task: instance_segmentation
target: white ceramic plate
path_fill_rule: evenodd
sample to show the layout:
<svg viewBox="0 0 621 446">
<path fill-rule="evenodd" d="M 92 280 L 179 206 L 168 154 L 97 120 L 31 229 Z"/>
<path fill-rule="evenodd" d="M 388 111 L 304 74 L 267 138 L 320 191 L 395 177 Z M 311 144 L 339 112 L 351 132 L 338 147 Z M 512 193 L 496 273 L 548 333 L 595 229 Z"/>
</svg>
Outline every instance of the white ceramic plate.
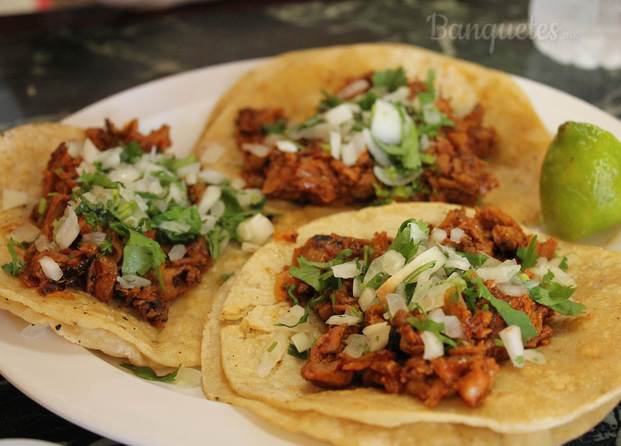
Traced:
<svg viewBox="0 0 621 446">
<path fill-rule="evenodd" d="M 64 418 L 96 433 L 127 444 L 152 446 L 178 444 L 277 445 L 314 444 L 304 437 L 290 434 L 270 426 L 245 411 L 204 399 L 199 389 L 180 389 L 174 386 L 143 381 L 120 370 L 99 356 L 63 340 L 49 331 L 34 340 L 19 334 L 25 324 L 20 320 L 0 310 L 0 373 L 32 399 Z M 165 122 L 171 125 L 175 153 L 188 153 L 201 132 L 209 112 L 220 94 L 247 70 L 260 61 L 250 60 L 195 70 L 148 83 L 103 100 L 67 118 L 64 122 L 80 126 L 100 125 L 106 116 L 119 123 L 137 116 L 145 128 L 154 128 Z M 621 136 L 621 122 L 583 101 L 554 89 L 526 79 L 516 78 L 552 133 L 566 120 L 588 121 L 603 127 Z"/>
</svg>

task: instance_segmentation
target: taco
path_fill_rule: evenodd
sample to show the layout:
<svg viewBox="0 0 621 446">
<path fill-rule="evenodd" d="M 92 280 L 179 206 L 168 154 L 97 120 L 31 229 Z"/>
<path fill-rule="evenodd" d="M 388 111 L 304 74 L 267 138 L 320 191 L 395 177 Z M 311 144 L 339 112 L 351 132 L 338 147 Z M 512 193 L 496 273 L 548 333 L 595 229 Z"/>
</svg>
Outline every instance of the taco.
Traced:
<svg viewBox="0 0 621 446">
<path fill-rule="evenodd" d="M 507 212 L 521 221 L 535 221 L 540 213 L 536 188 L 540 166 L 550 137 L 525 95 L 510 77 L 502 73 L 411 46 L 396 44 L 366 44 L 293 52 L 272 59 L 246 74 L 222 97 L 210 119 L 196 151 L 215 167 L 232 175 L 242 175 L 249 185 L 259 188 L 269 199 L 280 200 L 291 224 L 308 221 L 318 207 L 339 207 L 391 201 L 441 201 L 469 205 L 478 203 L 504 205 Z"/>
<path fill-rule="evenodd" d="M 203 336 L 201 373 L 204 394 L 210 399 L 231 404 L 249 410 L 257 416 L 285 430 L 304 434 L 333 444 L 355 446 L 368 444 L 393 446 L 415 444 L 419 442 L 431 445 L 462 444 L 497 445 L 523 445 L 536 444 L 542 446 L 563 444 L 589 430 L 616 406 L 615 400 L 589 412 L 566 424 L 542 431 L 523 434 L 504 434 L 487 429 L 458 424 L 444 423 L 427 423 L 423 422 L 408 424 L 395 428 L 383 428 L 345 419 L 328 416 L 314 411 L 292 411 L 273 406 L 263 402 L 243 397 L 235 393 L 230 386 L 222 369 L 220 341 L 220 315 L 224 301 L 237 278 L 233 278 L 222 286 L 216 296 L 208 317 Z"/>
<path fill-rule="evenodd" d="M 605 406 L 610 407 L 621 399 L 621 349 L 612 340 L 618 336 L 621 309 L 615 299 L 621 288 L 616 277 L 620 271 L 620 256 L 598 248 L 560 243 L 525 231 L 511 217 L 494 208 L 474 210 L 436 203 L 391 205 L 327 217 L 300 228 L 297 243 L 273 242 L 260 249 L 243 267 L 225 299 L 220 315 L 220 342 L 223 374 L 234 393 L 243 399 L 264 403 L 281 410 L 319 413 L 324 416 L 392 430 L 415 423 L 456 423 L 506 434 L 530 434 L 570 424 Z"/>
<path fill-rule="evenodd" d="M 135 119 L 119 129 L 107 120 L 104 128 L 81 129 L 55 124 L 24 126 L 4 133 L 0 138 L 0 164 L 5 174 L 2 179 L 3 209 L 0 230 L 2 277 L 0 281 L 0 306 L 32 323 L 50 325 L 56 333 L 83 346 L 128 359 L 131 363 L 173 367 L 199 365 L 201 330 L 213 296 L 225 276 L 235 271 L 253 250 L 270 237 L 273 231 L 272 223 L 260 212 L 265 198 L 257 191 L 245 189 L 216 172 L 202 169 L 194 157 L 178 158 L 163 152 L 171 145 L 168 125 L 142 135 Z"/>
</svg>

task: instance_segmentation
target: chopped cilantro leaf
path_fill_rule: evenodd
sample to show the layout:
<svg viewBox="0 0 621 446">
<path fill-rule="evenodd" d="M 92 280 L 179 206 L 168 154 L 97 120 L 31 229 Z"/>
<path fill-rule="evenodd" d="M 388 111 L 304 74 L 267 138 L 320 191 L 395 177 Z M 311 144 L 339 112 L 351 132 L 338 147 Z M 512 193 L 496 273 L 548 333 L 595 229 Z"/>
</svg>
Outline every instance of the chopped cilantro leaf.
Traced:
<svg viewBox="0 0 621 446">
<path fill-rule="evenodd" d="M 11 262 L 2 265 L 2 269 L 7 273 L 13 276 L 19 276 L 25 267 L 25 263 L 17 253 L 15 249 L 16 243 L 14 239 L 10 238 L 7 244 L 7 248 L 11 257 Z"/>
<path fill-rule="evenodd" d="M 411 229 L 411 225 L 417 225 L 419 229 L 428 235 L 429 233 L 429 226 L 424 222 L 413 219 L 409 219 L 402 223 L 389 249 L 394 250 L 402 254 L 405 258 L 407 262 L 415 256 L 418 250 L 419 243 L 415 243 L 412 239 Z"/>
<path fill-rule="evenodd" d="M 94 186 L 100 186 L 109 189 L 116 188 L 118 184 L 110 180 L 106 174 L 98 170 L 92 173 L 82 173 L 78 179 L 78 181 L 81 185 L 87 189 L 89 189 Z"/>
<path fill-rule="evenodd" d="M 229 280 L 235 273 L 233 272 L 227 272 L 220 274 L 220 278 L 221 282 L 225 282 Z"/>
<path fill-rule="evenodd" d="M 152 368 L 144 366 L 138 366 L 126 363 L 121 363 L 120 366 L 124 368 L 133 372 L 137 376 L 144 379 L 153 381 L 162 382 L 166 382 L 170 383 L 175 381 L 179 368 L 178 368 L 172 372 L 162 376 L 158 376 Z"/>
<path fill-rule="evenodd" d="M 343 100 L 336 96 L 329 93 L 325 91 L 322 91 L 322 95 L 323 97 L 319 105 L 319 111 L 322 112 L 328 110 L 337 106 L 344 102 Z"/>
<path fill-rule="evenodd" d="M 303 359 L 307 359 L 308 357 L 308 350 L 302 351 L 304 352 L 299 352 L 298 350 L 293 343 L 290 343 L 287 351 L 289 355 L 299 358 Z"/>
<path fill-rule="evenodd" d="M 99 246 L 99 250 L 102 255 L 108 255 L 112 253 L 113 246 L 110 240 L 106 238 Z"/>
<path fill-rule="evenodd" d="M 568 268 L 569 268 L 567 256 L 563 256 L 559 264 L 559 268 L 563 271 L 567 272 Z"/>
<path fill-rule="evenodd" d="M 382 71 L 377 71 L 373 73 L 372 78 L 372 83 L 374 87 L 385 88 L 389 93 L 397 89 L 402 86 L 407 86 L 407 80 L 404 68 L 400 67 L 395 69 L 390 69 Z"/>
<path fill-rule="evenodd" d="M 321 279 L 322 272 L 321 269 L 308 263 L 308 261 L 303 257 L 298 257 L 298 267 L 292 267 L 288 270 L 292 276 L 304 282 L 310 286 L 317 291 L 321 291 L 323 289 Z"/>
<path fill-rule="evenodd" d="M 123 150 L 120 155 L 121 161 L 125 163 L 133 164 L 139 160 L 142 156 L 144 152 L 142 150 L 139 144 L 135 141 L 131 141 L 123 146 Z"/>
<path fill-rule="evenodd" d="M 465 257 L 473 268 L 478 268 L 482 266 L 486 261 L 488 258 L 487 254 L 482 253 L 460 252 L 457 253 Z"/>
<path fill-rule="evenodd" d="M 455 341 L 444 334 L 443 333 L 445 327 L 443 323 L 439 323 L 434 321 L 430 319 L 422 319 L 414 317 L 408 317 L 407 320 L 408 323 L 422 333 L 424 331 L 428 331 L 436 335 L 441 342 L 449 346 L 453 347 L 457 345 Z"/>
<path fill-rule="evenodd" d="M 262 125 L 262 129 L 265 134 L 282 134 L 285 132 L 286 128 L 286 122 L 284 119 L 280 119 L 272 123 Z"/>
<path fill-rule="evenodd" d="M 561 285 L 557 282 L 553 281 L 554 277 L 553 273 L 548 272 L 544 277 L 540 285 L 529 290 L 529 295 L 531 299 L 540 304 L 550 308 L 561 314 L 569 316 L 574 316 L 584 312 L 585 306 L 582 304 L 574 302 L 568 299 L 575 293 L 576 288 Z"/>
<path fill-rule="evenodd" d="M 362 99 L 358 101 L 358 104 L 362 110 L 366 111 L 370 111 L 378 98 L 376 94 L 371 91 L 368 91 Z"/>
<path fill-rule="evenodd" d="M 513 325 L 520 327 L 523 340 L 527 341 L 536 335 L 537 331 L 526 313 L 515 309 L 508 303 L 495 297 L 488 289 L 480 278 L 474 277 L 471 273 L 467 273 L 465 277 L 469 280 L 474 287 L 477 297 L 484 299 L 495 308 L 508 326 Z"/>
<path fill-rule="evenodd" d="M 200 232 L 202 224 L 198 209 L 196 205 L 185 208 L 177 205 L 173 205 L 166 211 L 157 215 L 152 219 L 153 223 L 166 237 L 170 242 L 187 242 L 196 238 Z M 179 226 L 188 228 L 184 231 L 175 231 L 161 227 L 164 222 L 174 222 L 181 225 Z"/>
<path fill-rule="evenodd" d="M 169 157 L 164 157 L 159 160 L 159 164 L 174 172 L 181 168 L 197 162 L 196 158 L 193 154 L 183 158 Z"/>
<path fill-rule="evenodd" d="M 389 278 L 389 275 L 385 273 L 381 272 L 377 274 L 372 278 L 364 285 L 366 288 L 377 289 Z"/>
<path fill-rule="evenodd" d="M 536 235 L 531 238 L 529 243 L 527 247 L 519 247 L 517 250 L 517 255 L 521 262 L 521 267 L 522 271 L 529 268 L 533 267 L 536 263 L 539 256 L 537 250 L 537 237 Z"/>
<path fill-rule="evenodd" d="M 165 254 L 160 245 L 155 241 L 135 231 L 130 230 L 130 236 L 128 241 L 124 248 L 122 268 L 123 275 L 132 274 L 136 274 L 142 276 L 152 269 L 159 273 L 159 266 L 165 262 L 166 258 Z"/>
</svg>

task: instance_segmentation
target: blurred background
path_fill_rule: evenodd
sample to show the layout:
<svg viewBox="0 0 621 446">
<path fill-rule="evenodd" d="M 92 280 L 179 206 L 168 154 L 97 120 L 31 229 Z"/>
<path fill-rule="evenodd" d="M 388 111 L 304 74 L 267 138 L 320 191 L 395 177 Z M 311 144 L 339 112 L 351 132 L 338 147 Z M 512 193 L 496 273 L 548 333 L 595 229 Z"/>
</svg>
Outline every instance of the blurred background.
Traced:
<svg viewBox="0 0 621 446">
<path fill-rule="evenodd" d="M 141 83 L 182 71 L 228 61 L 271 55 L 294 49 L 364 41 L 398 41 L 411 43 L 540 81 L 582 98 L 615 115 L 621 116 L 621 4 L 621 0 L 515 0 L 510 2 L 487 0 L 400 0 L 278 1 L 241 0 L 206 1 L 152 0 L 0 0 L 0 129 L 35 119 L 58 119 L 104 97 Z M 555 35 L 539 26 L 532 27 L 539 38 L 534 40 L 522 32 L 532 20 L 555 25 Z"/>
<path fill-rule="evenodd" d="M 229 0 L 214 1 L 140 0 L 0 0 L 0 131 L 25 122 L 59 119 L 107 96 L 148 81 L 184 71 L 229 61 L 273 55 L 288 50 L 357 42 L 394 41 L 410 43 L 539 81 L 579 97 L 621 118 L 621 0 L 382 0 L 291 1 Z M 27 398 L 0 377 L 0 438 L 19 437 L 41 438 L 66 444 L 107 446 L 112 443 L 56 417 Z M 620 445 L 616 438 L 621 422 L 621 413 L 618 409 L 593 431 L 572 444 Z"/>
</svg>

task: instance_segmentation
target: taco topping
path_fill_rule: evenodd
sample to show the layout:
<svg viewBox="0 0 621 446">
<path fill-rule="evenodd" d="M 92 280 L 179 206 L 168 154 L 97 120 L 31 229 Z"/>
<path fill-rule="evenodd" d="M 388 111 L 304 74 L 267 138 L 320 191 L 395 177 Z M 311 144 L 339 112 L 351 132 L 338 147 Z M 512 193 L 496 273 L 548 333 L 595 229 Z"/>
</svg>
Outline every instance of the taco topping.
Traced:
<svg viewBox="0 0 621 446">
<path fill-rule="evenodd" d="M 238 146 L 244 155 L 244 177 L 251 186 L 261 188 L 265 196 L 301 202 L 328 204 L 397 200 L 444 201 L 471 205 L 497 185 L 497 180 L 488 170 L 484 159 L 493 153 L 495 142 L 495 131 L 483 125 L 483 109 L 477 105 L 467 116 L 458 116 L 435 88 L 434 72 L 430 71 L 425 81 L 408 81 L 402 67 L 393 70 L 377 71 L 349 82 L 335 95 L 325 94 L 316 114 L 300 124 L 289 125 L 281 109 L 240 109 L 236 122 Z"/>
<path fill-rule="evenodd" d="M 167 321 L 170 302 L 199 283 L 201 276 L 219 256 L 231 239 L 257 247 L 267 241 L 273 233 L 272 222 L 260 213 L 265 199 L 259 190 L 236 187 L 219 172 L 203 170 L 193 156 L 178 158 L 163 153 L 171 144 L 167 125 L 143 136 L 135 119 L 120 129 L 107 120 L 105 127 L 86 129 L 87 138 L 82 144 L 74 141 L 63 143 L 53 152 L 43 175 L 42 197 L 31 213 L 32 222 L 12 232 L 8 247 L 12 261 L 2 266 L 6 273 L 19 277 L 24 284 L 45 294 L 69 288 L 83 290 L 104 302 L 117 302 L 134 309 L 141 318 L 160 328 Z"/>
<path fill-rule="evenodd" d="M 471 408 L 480 405 L 491 391 L 502 362 L 509 359 L 516 368 L 524 367 L 526 361 L 545 363 L 543 354 L 533 349 L 549 344 L 552 336 L 551 319 L 556 315 L 574 316 L 583 312 L 584 306 L 571 300 L 577 285 L 568 273 L 567 258 L 556 257 L 556 240 L 539 241 L 536 235 L 527 235 L 513 219 L 495 208 L 485 208 L 471 215 L 464 209 L 453 209 L 436 228 L 415 219 L 405 220 L 392 240 L 385 232 L 376 233 L 372 239 L 359 239 L 335 235 L 315 235 L 294 251 L 292 263 L 279 274 L 276 292 L 293 306 L 280 320 L 279 326 L 292 334 L 288 353 L 308 359 L 301 371 L 305 379 L 320 387 L 339 388 L 355 386 L 377 386 L 390 393 L 405 393 L 418 398 L 431 408 L 445 398 L 457 395 Z M 325 332 L 313 339 L 308 321 L 315 317 L 324 322 Z M 284 347 L 278 344 L 272 351 L 281 352 Z M 271 359 L 271 368 L 278 362 Z"/>
</svg>

